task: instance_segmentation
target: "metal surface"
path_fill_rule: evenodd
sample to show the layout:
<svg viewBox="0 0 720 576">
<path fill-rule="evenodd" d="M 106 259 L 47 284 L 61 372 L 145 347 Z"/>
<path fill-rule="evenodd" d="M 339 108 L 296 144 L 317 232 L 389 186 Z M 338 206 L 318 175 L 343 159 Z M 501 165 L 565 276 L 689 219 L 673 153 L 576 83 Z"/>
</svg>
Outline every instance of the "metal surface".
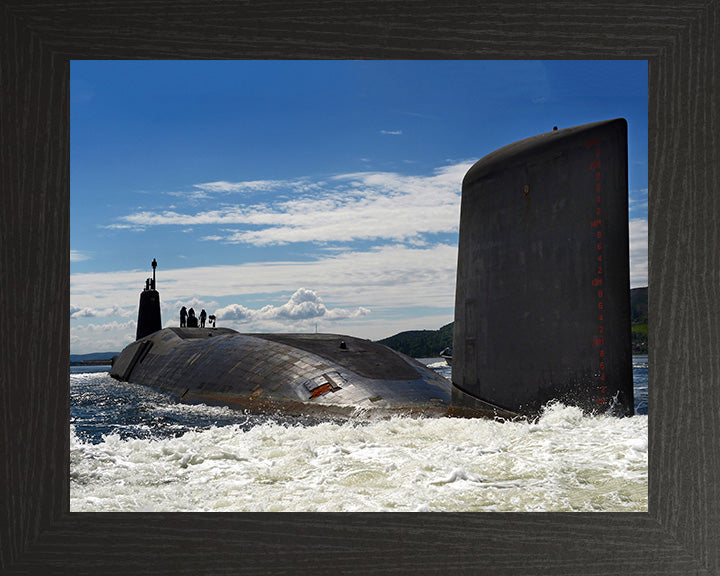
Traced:
<svg viewBox="0 0 720 576">
<path fill-rule="evenodd" d="M 160 301 L 159 294 L 156 289 L 156 282 L 155 273 L 157 265 L 157 261 L 154 257 L 151 264 L 153 271 L 152 278 L 148 278 L 143 291 L 140 296 L 140 300 L 138 310 L 138 317 L 136 335 L 136 341 L 162 328 Z"/>
<path fill-rule="evenodd" d="M 437 416 L 450 414 L 451 383 L 419 362 L 375 342 L 333 334 L 241 334 L 226 328 L 182 328 L 170 327 L 154 333 L 128 346 L 114 361 L 110 373 L 114 378 L 150 386 L 170 392 L 182 401 L 224 405 L 259 412 L 277 412 L 328 417 L 344 417 L 399 414 Z M 515 415 L 484 406 L 474 412 L 457 412 L 463 416 L 511 417 Z"/>
<path fill-rule="evenodd" d="M 623 118 L 549 132 L 506 146 L 481 159 L 465 175 L 462 192 L 453 353 L 453 404 L 472 407 L 485 401 L 518 413 L 533 414 L 553 398 L 593 411 L 615 410 L 623 414 L 633 414 L 630 318 L 627 175 L 627 126 Z"/>
<path fill-rule="evenodd" d="M 142 338 L 162 328 L 159 292 L 153 289 L 146 289 L 141 292 L 138 313 L 138 318 L 136 335 L 136 339 Z"/>
</svg>

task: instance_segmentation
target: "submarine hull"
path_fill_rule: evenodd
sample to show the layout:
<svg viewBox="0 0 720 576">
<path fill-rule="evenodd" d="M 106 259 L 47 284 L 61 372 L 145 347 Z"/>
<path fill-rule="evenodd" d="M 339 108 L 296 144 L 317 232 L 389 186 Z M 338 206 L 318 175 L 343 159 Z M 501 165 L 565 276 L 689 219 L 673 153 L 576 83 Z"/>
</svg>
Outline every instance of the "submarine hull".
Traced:
<svg viewBox="0 0 720 576">
<path fill-rule="evenodd" d="M 374 415 L 472 416 L 513 417 L 512 413 L 486 405 L 477 406 L 471 411 L 451 408 L 451 383 L 417 361 L 377 343 L 348 336 L 329 334 L 242 334 L 227 328 L 187 328 L 169 327 L 129 344 L 114 360 L 109 374 L 116 379 L 150 386 L 170 393 L 183 402 L 228 406 L 253 412 L 291 414 L 341 418 Z"/>
</svg>

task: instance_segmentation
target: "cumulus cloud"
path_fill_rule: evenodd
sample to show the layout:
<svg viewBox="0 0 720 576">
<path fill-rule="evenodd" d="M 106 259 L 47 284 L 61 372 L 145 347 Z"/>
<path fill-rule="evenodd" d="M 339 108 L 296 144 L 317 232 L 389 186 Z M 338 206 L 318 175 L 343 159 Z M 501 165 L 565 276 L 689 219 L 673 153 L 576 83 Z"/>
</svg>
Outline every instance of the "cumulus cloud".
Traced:
<svg viewBox="0 0 720 576">
<path fill-rule="evenodd" d="M 217 309 L 215 312 L 216 317 L 220 320 L 234 320 L 243 322 L 251 320 L 256 317 L 256 311 L 250 309 L 238 304 L 230 304 L 232 305 Z"/>
<path fill-rule="evenodd" d="M 320 297 L 315 291 L 304 288 L 295 291 L 286 303 L 280 306 L 267 305 L 257 310 L 250 309 L 242 305 L 234 304 L 216 310 L 215 314 L 218 320 L 227 320 L 259 323 L 277 321 L 286 321 L 292 324 L 299 321 L 316 320 L 320 319 L 331 321 L 355 318 L 369 314 L 370 310 L 364 307 L 360 307 L 353 310 L 348 310 L 340 308 L 328 309 Z"/>
</svg>

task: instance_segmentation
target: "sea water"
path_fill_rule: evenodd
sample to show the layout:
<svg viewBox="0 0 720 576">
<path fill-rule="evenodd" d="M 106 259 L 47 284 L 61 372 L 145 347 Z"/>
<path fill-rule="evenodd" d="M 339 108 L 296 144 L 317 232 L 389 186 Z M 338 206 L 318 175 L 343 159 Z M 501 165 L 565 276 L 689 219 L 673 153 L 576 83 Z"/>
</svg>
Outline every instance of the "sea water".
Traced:
<svg viewBox="0 0 720 576">
<path fill-rule="evenodd" d="M 648 356 L 633 356 L 636 415 L 629 418 L 584 415 L 578 408 L 555 404 L 547 406 L 540 417 L 532 421 L 506 422 L 478 419 L 428 418 L 396 418 L 365 421 L 321 421 L 304 418 L 277 418 L 246 414 L 227 408 L 175 403 L 169 396 L 146 387 L 112 380 L 104 367 L 71 367 L 70 505 L 72 511 L 646 511 L 648 499 L 648 421 L 647 412 Z M 447 378 L 451 370 L 439 359 L 422 360 Z"/>
</svg>

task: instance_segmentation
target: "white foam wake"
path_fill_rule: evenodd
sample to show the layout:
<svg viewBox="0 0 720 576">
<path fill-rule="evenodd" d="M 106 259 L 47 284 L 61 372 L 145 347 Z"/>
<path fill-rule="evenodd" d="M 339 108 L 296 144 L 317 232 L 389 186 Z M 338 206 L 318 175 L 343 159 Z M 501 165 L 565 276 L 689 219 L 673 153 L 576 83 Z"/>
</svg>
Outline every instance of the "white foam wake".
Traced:
<svg viewBox="0 0 720 576">
<path fill-rule="evenodd" d="M 176 438 L 122 439 L 116 435 L 106 436 L 98 445 L 84 442 L 71 432 L 71 511 L 604 511 L 647 511 L 647 415 L 623 419 L 584 416 L 579 409 L 558 405 L 551 406 L 537 422 L 502 423 L 488 420 L 398 418 L 368 423 L 322 423 L 310 426 L 289 426 L 268 422 L 246 429 L 233 425 L 188 432 Z"/>
</svg>

